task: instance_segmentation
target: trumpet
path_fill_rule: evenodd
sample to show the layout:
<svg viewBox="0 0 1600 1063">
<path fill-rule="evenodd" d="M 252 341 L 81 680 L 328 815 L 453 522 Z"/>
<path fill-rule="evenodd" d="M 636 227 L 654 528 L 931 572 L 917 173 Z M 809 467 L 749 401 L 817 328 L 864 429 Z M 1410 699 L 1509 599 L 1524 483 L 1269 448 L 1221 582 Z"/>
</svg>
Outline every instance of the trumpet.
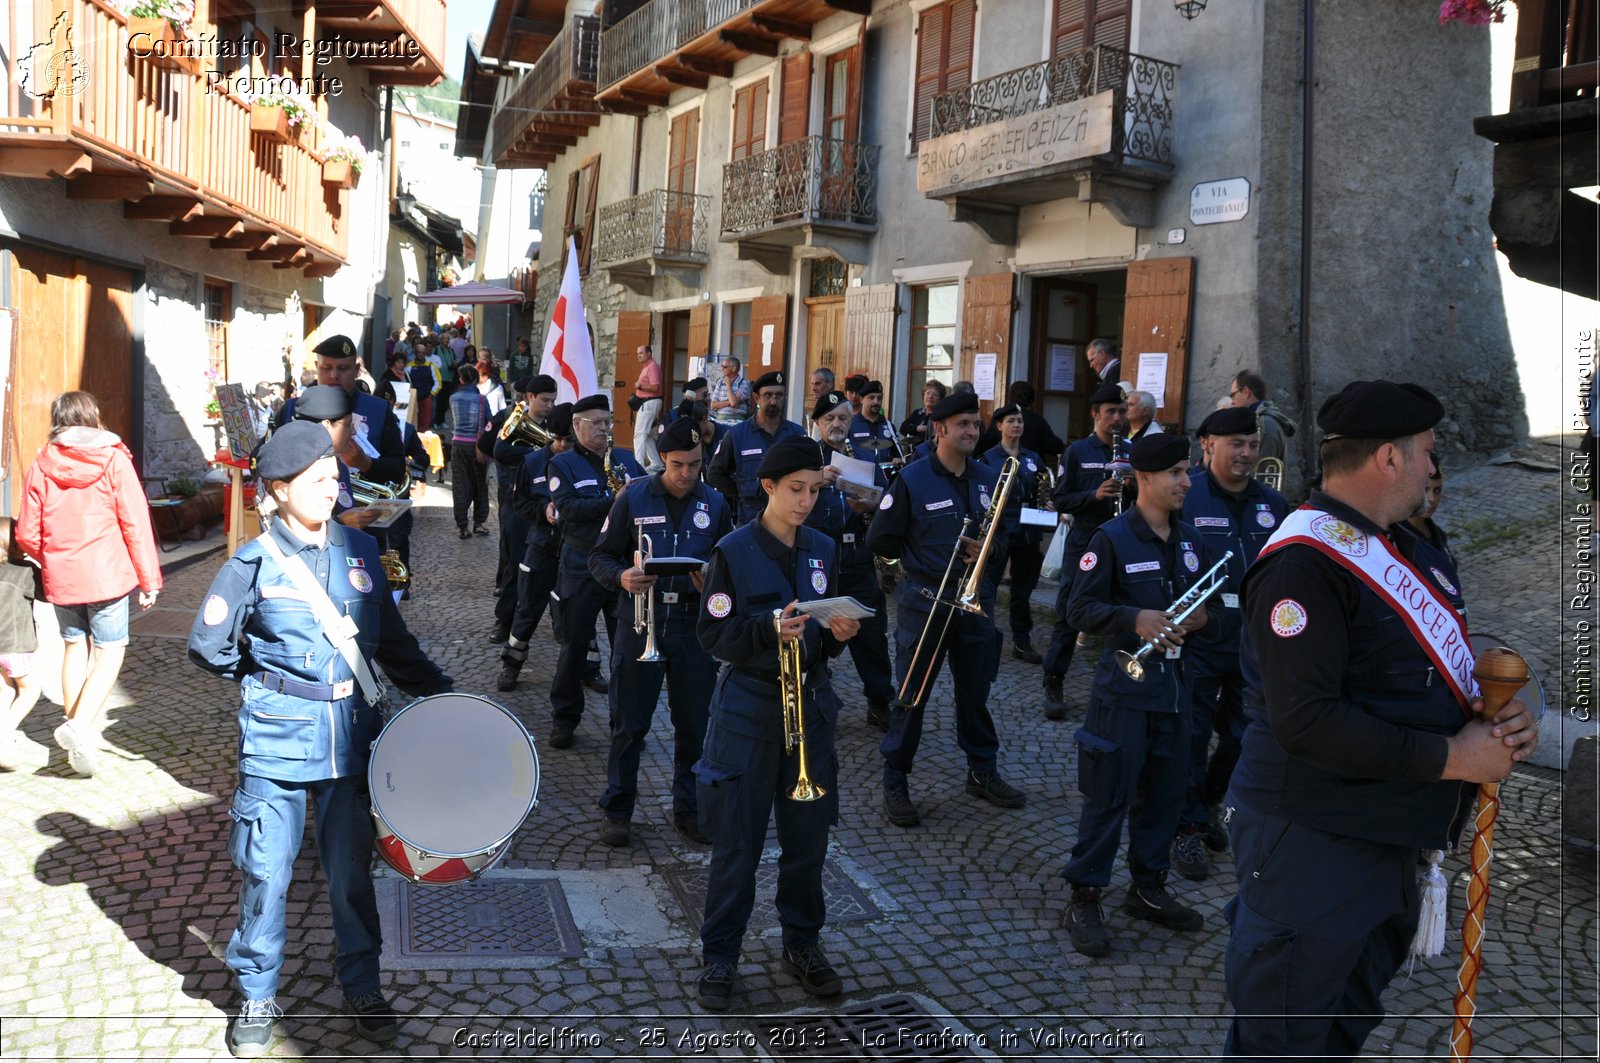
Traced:
<svg viewBox="0 0 1600 1063">
<path fill-rule="evenodd" d="M 533 421 L 525 406 L 519 403 L 509 413 L 497 437 L 501 441 L 512 440 L 537 447 L 547 446 L 553 440 L 549 430 Z"/>
<path fill-rule="evenodd" d="M 633 595 L 635 634 L 646 634 L 646 643 L 643 651 L 637 660 L 643 663 L 660 662 L 661 657 L 656 644 L 655 594 L 652 587 Z M 635 564 L 642 570 L 645 564 L 653 555 L 653 544 L 650 536 L 643 531 L 641 527 L 638 531 L 637 547 L 635 555 Z"/>
<path fill-rule="evenodd" d="M 1281 459 L 1269 456 L 1261 458 L 1256 465 L 1254 472 L 1254 477 L 1265 485 L 1276 490 L 1281 490 L 1284 473 L 1284 464 Z"/>
<path fill-rule="evenodd" d="M 1172 627 L 1180 626 L 1209 598 L 1224 586 L 1226 578 L 1225 567 L 1235 554 L 1230 550 L 1225 553 L 1219 561 L 1198 578 L 1195 584 L 1163 612 L 1176 614 L 1171 621 Z M 1118 651 L 1115 655 L 1120 667 L 1129 678 L 1138 681 L 1143 681 L 1145 674 L 1143 659 L 1157 647 L 1155 642 L 1146 641 L 1137 652 Z"/>
<path fill-rule="evenodd" d="M 788 796 L 793 800 L 807 802 L 821 799 L 826 793 L 825 789 L 815 784 L 810 777 L 803 715 L 804 709 L 802 664 L 803 638 L 796 638 L 785 641 L 782 636 L 783 609 L 775 609 L 772 614 L 775 627 L 779 632 L 780 684 L 785 741 L 785 753 L 798 750 L 798 768 L 796 784 Z"/>
</svg>

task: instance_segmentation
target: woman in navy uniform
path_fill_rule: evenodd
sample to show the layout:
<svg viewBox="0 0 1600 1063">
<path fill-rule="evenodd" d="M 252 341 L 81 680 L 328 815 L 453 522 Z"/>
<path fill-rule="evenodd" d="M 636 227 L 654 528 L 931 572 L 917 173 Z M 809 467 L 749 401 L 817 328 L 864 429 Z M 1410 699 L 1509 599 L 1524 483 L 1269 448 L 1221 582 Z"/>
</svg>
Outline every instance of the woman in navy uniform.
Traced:
<svg viewBox="0 0 1600 1063">
<path fill-rule="evenodd" d="M 1014 658 L 1033 664 L 1041 663 L 1043 658 L 1031 645 L 1032 618 L 1031 596 L 1040 579 L 1043 561 L 1040 545 L 1043 539 L 1043 530 L 1036 526 L 1023 525 L 1019 523 L 1011 537 L 1007 553 L 1009 561 L 1011 597 L 1009 612 Z M 1034 505 L 1044 464 L 1039 454 L 1023 446 L 1022 438 L 1026 422 L 1023 406 L 1012 403 L 995 411 L 992 424 L 998 428 L 1001 442 L 981 455 L 980 460 L 998 472 L 1003 468 L 1007 459 L 1014 457 L 1019 461 L 1018 478 L 1013 489 L 1018 508 Z"/>
<path fill-rule="evenodd" d="M 646 574 L 636 560 L 640 532 L 649 537 L 654 556 L 709 559 L 714 545 L 733 528 L 724 498 L 700 479 L 703 458 L 701 429 L 689 419 L 679 419 L 662 431 L 657 444 L 664 471 L 630 482 L 614 503 L 589 558 L 590 573 L 606 592 L 654 596 L 655 644 L 662 660 L 658 663 L 640 662 L 650 632 L 636 632 L 631 616 L 619 623 L 614 636 L 609 695 L 612 733 L 607 765 L 607 788 L 598 802 L 605 816 L 600 839 L 609 846 L 627 846 L 636 799 L 640 758 L 663 683 L 668 686 L 668 704 L 674 732 L 673 817 L 676 828 L 693 843 L 707 842 L 698 822 L 694 767 L 700 757 L 715 669 L 713 660 L 697 641 L 695 630 L 704 578 L 701 573 L 660 578 Z"/>
<path fill-rule="evenodd" d="M 838 791 L 834 736 L 839 704 L 829 679 L 828 662 L 859 629 L 858 621 L 835 617 L 825 626 L 804 614 L 804 602 L 835 595 L 834 542 L 804 524 L 823 486 L 822 453 L 814 440 L 794 436 L 769 447 L 757 473 L 766 502 L 759 519 L 728 534 L 713 550 L 697 625 L 701 646 L 724 663 L 712 699 L 702 758 L 696 767 L 700 821 L 713 846 L 702 937 L 703 969 L 698 981 L 698 1000 L 710 1010 L 724 1010 L 730 1005 L 742 941 L 755 896 L 755 878 L 769 819 L 775 810 L 780 851 L 776 905 L 782 926 L 784 964 L 813 996 L 834 996 L 843 986 L 819 946 L 825 910 L 821 878 L 830 827 L 837 817 Z M 789 797 L 798 776 L 799 754 L 786 752 L 780 685 L 779 641 L 802 640 L 803 702 L 807 760 L 813 781 L 827 792 L 820 799 L 802 802 Z"/>
<path fill-rule="evenodd" d="M 373 537 L 330 520 L 338 483 L 332 440 L 320 424 L 295 420 L 276 431 L 259 452 L 257 472 L 279 511 L 266 534 L 240 548 L 214 580 L 189 637 L 189 657 L 203 670 L 241 684 L 239 782 L 232 801 L 229 851 L 242 876 L 239 922 L 227 950 L 226 961 L 237 977 L 246 1002 L 228 1032 L 228 1046 L 236 1056 L 252 1057 L 267 1049 L 278 1010 L 275 999 L 287 936 L 286 899 L 303 833 L 308 798 L 314 802 L 316 835 L 338 946 L 335 970 L 360 1034 L 386 1044 L 396 1037 L 396 1020 L 379 984 L 380 929 L 370 873 L 374 834 L 366 776 L 369 748 L 381 729 L 381 690 L 370 673 L 374 660 L 407 694 L 428 695 L 450 691 L 453 683 L 423 653 L 394 604 Z M 318 616 L 330 603 L 353 631 L 355 669 Z"/>
<path fill-rule="evenodd" d="M 1128 822 L 1128 864 L 1133 880 L 1122 907 L 1125 913 L 1177 931 L 1194 931 L 1203 927 L 1203 916 L 1174 899 L 1165 889 L 1171 846 L 1187 779 L 1188 750 L 1187 689 L 1183 674 L 1184 637 L 1206 626 L 1209 612 L 1203 604 L 1180 626 L 1167 610 L 1212 566 L 1196 528 L 1177 518 L 1189 486 L 1189 439 L 1160 433 L 1138 441 L 1130 453 L 1138 488 L 1136 505 L 1097 529 L 1077 563 L 1066 615 L 1073 629 L 1105 636 L 1104 650 L 1096 671 L 1084 726 L 1077 733 L 1078 787 L 1084 798 L 1076 843 L 1061 874 L 1074 890 L 1065 922 L 1074 948 L 1085 956 L 1106 956 L 1110 947 L 1100 908 L 1101 892 L 1108 886 L 1125 818 Z M 1130 679 L 1115 656 L 1117 651 L 1136 652 L 1146 641 L 1157 646 L 1143 661 L 1143 681 Z"/>
</svg>

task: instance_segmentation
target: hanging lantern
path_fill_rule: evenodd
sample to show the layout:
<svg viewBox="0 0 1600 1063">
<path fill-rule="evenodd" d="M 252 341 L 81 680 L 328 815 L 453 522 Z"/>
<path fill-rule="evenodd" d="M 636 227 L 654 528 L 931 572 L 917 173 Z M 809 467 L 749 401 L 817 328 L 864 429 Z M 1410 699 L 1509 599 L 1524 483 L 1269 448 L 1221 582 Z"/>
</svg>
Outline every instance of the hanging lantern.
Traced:
<svg viewBox="0 0 1600 1063">
<path fill-rule="evenodd" d="M 1174 8 L 1186 19 L 1193 20 L 1207 7 L 1207 0 L 1174 0 Z"/>
</svg>

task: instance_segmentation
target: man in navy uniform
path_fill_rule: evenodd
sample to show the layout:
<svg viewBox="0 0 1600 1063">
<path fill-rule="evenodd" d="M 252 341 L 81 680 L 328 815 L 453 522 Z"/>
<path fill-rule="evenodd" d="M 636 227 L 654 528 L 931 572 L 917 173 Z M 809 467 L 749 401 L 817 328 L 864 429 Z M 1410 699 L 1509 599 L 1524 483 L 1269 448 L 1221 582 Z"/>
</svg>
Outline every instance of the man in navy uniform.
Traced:
<svg viewBox="0 0 1600 1063">
<path fill-rule="evenodd" d="M 1125 404 L 1121 389 L 1112 381 L 1101 385 L 1091 396 L 1092 434 L 1067 447 L 1054 497 L 1057 514 L 1073 516 L 1073 524 L 1064 547 L 1056 609 L 1056 619 L 1050 645 L 1043 659 L 1046 718 L 1053 720 L 1064 720 L 1068 712 L 1062 683 L 1073 659 L 1078 632 L 1067 619 L 1067 605 L 1079 562 L 1095 530 L 1113 517 L 1120 497 L 1125 499 L 1126 484 L 1111 473 L 1115 441 L 1126 435 L 1127 428 Z"/>
<path fill-rule="evenodd" d="M 1221 852 L 1228 847 L 1219 809 L 1238 755 L 1243 732 L 1243 679 L 1239 669 L 1240 594 L 1246 570 L 1290 510 L 1282 494 L 1252 478 L 1259 455 L 1259 431 L 1253 411 L 1232 407 L 1212 412 L 1196 430 L 1203 449 L 1204 465 L 1190 471 L 1190 487 L 1180 516 L 1195 528 L 1215 559 L 1232 550 L 1222 591 L 1207 604 L 1217 621 L 1212 630 L 1197 635 L 1186 647 L 1190 730 L 1189 779 L 1172 856 L 1173 864 L 1184 877 L 1198 882 L 1208 877 L 1210 865 L 1207 849 Z M 1216 752 L 1208 756 L 1213 731 L 1219 736 Z"/>
<path fill-rule="evenodd" d="M 834 742 L 839 702 L 830 682 L 828 663 L 858 631 L 858 621 L 835 615 L 825 624 L 805 614 L 806 603 L 836 595 L 833 542 L 804 524 L 822 488 L 822 454 L 816 442 L 794 436 L 774 442 L 755 473 L 767 500 L 756 520 L 733 531 L 716 545 L 708 570 L 697 631 L 701 646 L 723 663 L 713 695 L 702 757 L 696 768 L 701 822 L 713 845 L 701 935 L 704 966 L 696 984 L 701 1005 L 717 1012 L 729 1008 L 769 820 L 775 816 L 780 847 L 775 905 L 782 926 L 783 964 L 812 996 L 838 996 L 844 985 L 819 946 L 825 912 L 822 879 L 830 826 L 836 820 L 839 798 Z M 780 644 L 801 641 L 800 708 L 805 747 L 788 750 L 780 677 Z M 818 795 L 795 797 L 802 753 Z"/>
<path fill-rule="evenodd" d="M 1168 610 L 1210 566 L 1197 530 L 1177 517 L 1189 486 L 1189 439 L 1160 433 L 1135 443 L 1130 456 L 1138 487 L 1136 504 L 1096 530 L 1077 563 L 1067 614 L 1074 629 L 1105 636 L 1104 651 L 1096 669 L 1085 724 L 1077 733 L 1078 783 L 1084 798 L 1077 839 L 1062 875 L 1073 888 L 1065 923 L 1074 948 L 1085 956 L 1106 956 L 1110 947 L 1099 904 L 1109 882 L 1125 818 L 1128 822 L 1128 864 L 1133 880 L 1122 907 L 1126 913 L 1174 930 L 1193 931 L 1203 927 L 1203 917 L 1171 896 L 1165 888 L 1172 840 L 1186 783 L 1188 757 L 1187 688 L 1182 671 L 1185 636 L 1206 626 L 1208 614 L 1203 604 L 1181 623 Z M 1155 647 L 1143 660 L 1142 682 L 1127 675 L 1116 653 L 1137 653 L 1146 642 Z"/>
<path fill-rule="evenodd" d="M 1033 664 L 1041 663 L 1043 658 L 1031 645 L 1033 623 L 1031 596 L 1039 581 L 1043 562 L 1041 547 L 1043 532 L 1038 526 L 1025 526 L 1019 522 L 1012 534 L 1008 549 L 1011 597 L 1009 612 L 1014 658 Z M 1024 407 L 1014 403 L 995 410 L 992 423 L 999 431 L 999 442 L 981 455 L 981 460 L 999 473 L 1010 457 L 1018 460 L 1018 478 L 1013 489 L 1018 512 L 1024 506 L 1034 506 L 1038 500 L 1039 481 L 1044 469 L 1043 458 L 1022 444 L 1026 421 Z M 1053 501 L 1044 500 L 1046 505 L 1053 505 Z"/>
<path fill-rule="evenodd" d="M 884 389 L 880 381 L 873 380 L 865 384 L 860 394 L 861 411 L 852 417 L 849 427 L 849 436 L 864 458 L 868 456 L 862 445 L 872 440 L 893 442 L 896 438 L 894 426 L 882 413 Z M 892 451 L 878 452 L 870 451 L 873 456 L 881 456 L 885 461 L 894 455 Z"/>
<path fill-rule="evenodd" d="M 765 501 L 757 471 L 768 449 L 779 440 L 790 436 L 805 437 L 804 428 L 782 417 L 787 393 L 784 373 L 775 371 L 765 374 L 756 380 L 752 390 L 757 413 L 728 430 L 716 450 L 706 474 L 707 482 L 723 493 L 730 503 L 737 506 L 736 523 L 743 525 L 758 516 Z"/>
<path fill-rule="evenodd" d="M 275 1000 L 288 935 L 286 903 L 309 801 L 314 804 L 315 832 L 337 941 L 336 974 L 360 1035 L 384 1045 L 394 1040 L 398 1024 L 380 986 L 381 931 L 370 872 L 374 834 L 366 776 L 369 749 L 381 729 L 382 687 L 371 672 L 374 661 L 409 695 L 449 692 L 452 682 L 423 653 L 394 604 L 373 537 L 330 520 L 339 481 L 332 441 L 322 425 L 295 420 L 276 431 L 258 453 L 256 470 L 278 513 L 266 534 L 242 546 L 218 573 L 190 632 L 189 658 L 207 672 L 241 684 L 239 779 L 232 803 L 229 852 L 241 876 L 239 921 L 225 954 L 246 1001 L 228 1030 L 227 1045 L 235 1056 L 251 1058 L 267 1050 L 280 1009 Z M 348 631 L 320 619 L 337 613 Z"/>
<path fill-rule="evenodd" d="M 1322 488 L 1283 521 L 1244 578 L 1241 653 L 1248 727 L 1227 799 L 1239 892 L 1226 909 L 1232 932 L 1225 957 L 1225 985 L 1235 1015 L 1224 1052 L 1231 1056 L 1353 1058 L 1384 1014 L 1380 995 L 1407 955 L 1419 921 L 1418 850 L 1452 848 L 1471 809 L 1477 784 L 1499 781 L 1537 748 L 1536 724 L 1518 698 L 1484 722 L 1463 623 L 1448 603 L 1404 557 L 1405 537 L 1390 538 L 1389 528 L 1423 509 L 1442 404 L 1422 386 L 1376 380 L 1352 382 L 1320 407 Z"/>
<path fill-rule="evenodd" d="M 616 594 L 605 591 L 589 572 L 588 557 L 614 500 L 605 465 L 606 445 L 613 421 L 606 395 L 599 394 L 580 399 L 573 407 L 574 448 L 549 460 L 547 485 L 563 536 L 558 583 L 564 639 L 550 690 L 552 713 L 551 747 L 559 749 L 571 748 L 584 707 L 583 676 L 589 643 L 594 634 L 596 618 L 603 615 L 608 632 L 614 640 Z M 609 453 L 614 475 L 628 480 L 644 473 L 627 451 L 614 449 Z"/>
<path fill-rule="evenodd" d="M 896 676 L 900 685 L 882 745 L 885 818 L 893 825 L 907 827 L 919 825 L 921 817 L 909 794 L 908 781 L 920 738 L 927 695 L 948 651 L 954 687 L 957 740 L 968 761 L 966 792 L 1003 808 L 1023 808 L 1027 796 L 1004 780 L 998 768 L 999 740 L 987 701 L 998 668 L 999 638 L 993 621 L 995 584 L 1005 565 L 1005 551 L 1020 503 L 1014 494 L 1003 514 L 984 575 L 979 601 L 983 611 L 976 613 L 932 601 L 958 548 L 969 566 L 979 553 L 978 531 L 995 502 L 998 473 L 971 456 L 981 427 L 978 399 L 970 392 L 956 392 L 939 402 L 930 415 L 936 445 L 927 459 L 908 464 L 885 493 L 868 531 L 868 549 L 877 556 L 901 559 L 901 576 L 896 586 Z M 958 560 L 943 594 L 953 597 L 963 564 Z"/>
<path fill-rule="evenodd" d="M 500 658 L 502 665 L 497 681 L 498 691 L 514 690 L 527 657 L 529 642 L 556 588 L 559 571 L 562 538 L 560 526 L 551 519 L 553 507 L 548 487 L 548 462 L 571 447 L 572 402 L 554 406 L 545 425 L 551 436 L 549 444 L 526 453 L 512 485 L 512 506 L 528 527 L 524 551 L 518 563 L 516 608 Z M 552 611 L 552 625 L 559 639 L 561 630 L 558 617 Z"/>
<path fill-rule="evenodd" d="M 836 542 L 839 594 L 852 596 L 876 613 L 862 621 L 859 633 L 849 641 L 849 650 L 865 692 L 868 723 L 880 730 L 887 729 L 894 690 L 888 642 L 888 616 L 885 595 L 879 583 L 874 558 L 867 546 L 867 528 L 874 506 L 845 493 L 838 485 L 839 471 L 830 465 L 824 468 L 824 486 L 806 524 L 823 532 Z M 818 398 L 810 414 L 824 452 L 824 461 L 831 462 L 836 451 L 848 451 L 847 433 L 854 412 L 842 391 L 829 391 Z M 875 486 L 881 489 L 888 485 L 882 470 L 874 464 Z"/>
<path fill-rule="evenodd" d="M 650 630 L 636 630 L 632 616 L 617 625 L 613 643 L 609 697 L 612 733 L 607 765 L 607 786 L 598 803 L 606 818 L 599 837 L 608 846 L 626 846 L 630 840 L 630 823 L 636 803 L 639 762 L 664 680 L 667 685 L 669 709 L 674 732 L 673 817 L 676 828 L 691 841 L 703 844 L 708 840 L 699 827 L 693 767 L 700 758 L 708 706 L 715 677 L 715 663 L 695 637 L 703 577 L 700 572 L 666 577 L 645 574 L 638 552 L 641 533 L 648 538 L 653 556 L 709 559 L 714 545 L 733 528 L 724 498 L 700 479 L 703 460 L 701 429 L 686 418 L 673 422 L 656 442 L 664 471 L 631 482 L 616 498 L 588 560 L 591 573 L 607 594 L 626 593 L 628 603 L 654 597 L 654 643 L 661 660 L 656 664 L 639 660 L 651 638 Z"/>
<path fill-rule="evenodd" d="M 348 337 L 336 334 L 315 346 L 317 384 L 343 389 L 351 399 L 353 431 L 348 441 L 335 453 L 341 463 L 362 480 L 393 485 L 401 484 L 406 476 L 406 454 L 397 419 L 387 401 L 357 389 L 358 353 L 354 344 Z M 296 417 L 297 398 L 290 398 L 280 409 L 274 427 L 281 427 Z"/>
<path fill-rule="evenodd" d="M 492 643 L 505 642 L 517 609 L 520 566 L 525 552 L 529 525 L 513 502 L 515 480 L 527 456 L 538 448 L 521 438 L 500 438 L 505 421 L 519 404 L 531 423 L 544 427 L 555 404 L 557 387 L 552 376 L 541 374 L 516 381 L 512 388 L 519 396 L 518 404 L 505 407 L 489 421 L 494 440 L 490 456 L 495 463 L 500 530 L 496 588 L 498 592 L 494 611 L 495 623 L 490 639 Z"/>
</svg>

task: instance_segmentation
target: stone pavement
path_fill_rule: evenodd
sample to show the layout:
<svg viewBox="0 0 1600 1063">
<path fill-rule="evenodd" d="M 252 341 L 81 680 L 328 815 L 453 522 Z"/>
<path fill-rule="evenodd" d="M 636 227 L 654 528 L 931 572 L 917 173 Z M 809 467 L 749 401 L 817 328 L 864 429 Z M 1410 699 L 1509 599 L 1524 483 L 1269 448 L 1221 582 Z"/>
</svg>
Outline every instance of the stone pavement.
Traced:
<svg viewBox="0 0 1600 1063">
<path fill-rule="evenodd" d="M 594 694 L 572 750 L 549 750 L 545 695 L 555 650 L 544 625 L 513 695 L 493 695 L 498 651 L 487 643 L 494 539 L 459 541 L 436 490 L 419 511 L 416 595 L 403 609 L 428 652 L 457 679 L 458 689 L 489 693 L 513 709 L 539 742 L 542 770 L 538 808 L 514 839 L 505 862 L 471 887 L 412 888 L 382 867 L 387 990 L 407 1016 L 395 1055 L 1197 1058 L 1217 1054 L 1227 1019 L 1222 983 L 1223 907 L 1233 892 L 1232 865 L 1225 853 L 1209 881 L 1175 883 L 1208 920 L 1202 933 L 1182 935 L 1131 923 L 1117 911 L 1127 874 L 1121 868 L 1107 900 L 1115 952 L 1092 962 L 1075 955 L 1060 928 L 1064 883 L 1056 875 L 1071 845 L 1079 804 L 1071 737 L 1077 723 L 1044 721 L 1037 670 L 1005 656 L 992 702 L 1002 738 L 1002 768 L 1031 797 L 1026 811 L 1001 811 L 967 798 L 942 679 L 912 782 L 924 825 L 909 832 L 886 827 L 879 813 L 877 736 L 850 695 L 848 662 L 837 673 L 848 707 L 839 728 L 841 815 L 830 860 L 830 911 L 823 942 L 847 981 L 840 1003 L 818 1010 L 782 970 L 772 927 L 752 926 L 741 967 L 739 1014 L 708 1017 L 692 1002 L 698 919 L 684 910 L 708 857 L 670 827 L 669 757 L 665 730 L 651 736 L 642 769 L 634 845 L 617 851 L 599 844 L 595 800 L 603 787 L 606 709 Z M 48 741 L 59 712 L 42 702 L 25 728 L 33 743 L 30 762 L 1 782 L 0 831 L 15 858 L 0 876 L 0 1057 L 189 1059 L 221 1054 L 228 1012 L 237 1004 L 229 973 L 219 959 L 234 922 L 234 873 L 224 852 L 233 782 L 236 689 L 204 676 L 185 657 L 184 637 L 221 554 L 193 562 L 173 575 L 159 605 L 136 623 L 99 776 L 81 779 Z M 1479 994 L 1477 1058 L 1595 1058 L 1595 855 L 1562 852 L 1559 772 L 1526 766 L 1504 786 L 1485 966 Z M 1479 524 L 1541 515 L 1556 478 L 1515 465 L 1453 470 L 1443 516 L 1464 551 L 1468 597 L 1485 628 L 1527 649 L 1549 674 L 1558 669 L 1554 540 L 1514 539 L 1501 525 Z M 288 1010 L 275 1051 L 282 1058 L 371 1054 L 346 1018 L 329 968 L 333 945 L 312 844 L 302 854 L 290 899 L 292 929 L 280 1001 Z M 1446 954 L 1397 979 L 1386 999 L 1391 1016 L 1368 1041 L 1373 1058 L 1440 1058 L 1446 1054 L 1458 932 L 1452 929 Z M 893 1014 L 860 1026 L 884 1040 L 816 1045 L 819 1034 L 837 1038 L 853 1012 Z M 1457 924 L 1465 877 L 1463 854 L 1446 860 Z M 896 1047 L 897 1030 L 926 1029 L 919 1049 Z M 1068 686 L 1082 694 L 1089 672 L 1081 653 Z M 936 1017 L 919 1027 L 912 1014 L 921 1005 Z"/>
</svg>

